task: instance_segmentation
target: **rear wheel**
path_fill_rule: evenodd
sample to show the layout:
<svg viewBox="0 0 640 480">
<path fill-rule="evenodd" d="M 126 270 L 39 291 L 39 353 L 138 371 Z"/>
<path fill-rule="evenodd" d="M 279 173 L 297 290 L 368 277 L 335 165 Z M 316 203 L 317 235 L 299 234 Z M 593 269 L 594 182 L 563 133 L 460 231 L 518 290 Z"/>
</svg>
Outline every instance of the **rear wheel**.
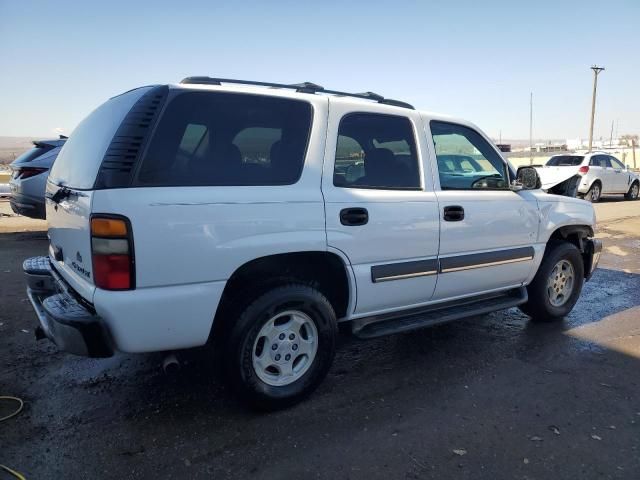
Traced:
<svg viewBox="0 0 640 480">
<path fill-rule="evenodd" d="M 586 194 L 584 198 L 589 201 L 593 203 L 596 203 L 600 201 L 602 191 L 601 190 L 601 184 L 597 181 L 593 183 L 593 184 Z"/>
<path fill-rule="evenodd" d="M 293 405 L 307 396 L 319 385 L 326 375 L 334 358 L 337 324 L 334 311 L 328 300 L 316 289 L 302 284 L 292 284 L 271 289 L 249 304 L 231 328 L 225 356 L 227 373 L 230 381 L 242 398 L 255 408 L 263 410 L 273 410 Z"/>
<path fill-rule="evenodd" d="M 533 322 L 547 322 L 559 320 L 571 312 L 579 297 L 584 280 L 584 266 L 580 252 L 575 245 L 567 242 L 554 242 L 549 244 L 537 273 L 532 282 L 527 288 L 528 296 L 528 302 L 519 308 L 530 317 Z"/>
<path fill-rule="evenodd" d="M 640 187 L 638 182 L 634 182 L 631 186 L 628 192 L 624 195 L 627 200 L 637 200 L 640 192 Z"/>
</svg>

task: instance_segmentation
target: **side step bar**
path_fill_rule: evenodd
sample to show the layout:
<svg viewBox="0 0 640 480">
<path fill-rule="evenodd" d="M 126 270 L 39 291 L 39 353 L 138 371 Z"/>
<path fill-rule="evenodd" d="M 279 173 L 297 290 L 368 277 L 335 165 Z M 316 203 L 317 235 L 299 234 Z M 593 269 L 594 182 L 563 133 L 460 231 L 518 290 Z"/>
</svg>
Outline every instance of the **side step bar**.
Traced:
<svg viewBox="0 0 640 480">
<path fill-rule="evenodd" d="M 526 288 L 521 287 L 504 293 L 485 295 L 421 308 L 402 312 L 358 319 L 352 322 L 352 331 L 355 336 L 366 339 L 397 333 L 406 332 L 464 318 L 488 313 L 517 306 L 526 302 L 528 298 Z"/>
</svg>

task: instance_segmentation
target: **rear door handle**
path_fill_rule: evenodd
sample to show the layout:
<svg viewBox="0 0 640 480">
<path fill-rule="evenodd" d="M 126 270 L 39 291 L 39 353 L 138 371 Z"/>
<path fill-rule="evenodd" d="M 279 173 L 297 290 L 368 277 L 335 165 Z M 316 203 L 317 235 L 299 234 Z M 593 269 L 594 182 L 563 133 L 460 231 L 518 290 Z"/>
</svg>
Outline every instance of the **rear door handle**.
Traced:
<svg viewBox="0 0 640 480">
<path fill-rule="evenodd" d="M 464 208 L 461 206 L 457 206 L 444 206 L 444 212 L 443 219 L 446 221 L 462 221 L 464 218 Z"/>
<path fill-rule="evenodd" d="M 368 223 L 368 211 L 364 208 L 347 208 L 340 211 L 340 221 L 342 225 L 349 226 L 357 226 L 364 225 Z"/>
</svg>

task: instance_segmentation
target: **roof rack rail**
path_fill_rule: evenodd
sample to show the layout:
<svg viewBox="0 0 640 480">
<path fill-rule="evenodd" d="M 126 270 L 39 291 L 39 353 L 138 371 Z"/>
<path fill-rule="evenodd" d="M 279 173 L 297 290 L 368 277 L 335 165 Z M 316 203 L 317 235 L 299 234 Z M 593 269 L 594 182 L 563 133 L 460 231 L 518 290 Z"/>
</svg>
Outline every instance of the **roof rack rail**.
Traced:
<svg viewBox="0 0 640 480">
<path fill-rule="evenodd" d="M 350 93 L 333 90 L 328 90 L 321 86 L 310 82 L 305 82 L 294 84 L 284 84 L 245 80 L 218 78 L 214 78 L 206 76 L 193 76 L 184 78 L 180 83 L 183 84 L 196 84 L 219 85 L 225 83 L 246 85 L 261 86 L 272 88 L 284 88 L 293 89 L 301 93 L 321 93 L 339 96 L 345 96 L 365 99 L 374 101 L 383 104 L 411 109 L 415 108 L 410 104 L 402 101 L 385 98 L 373 92 L 355 93 Z"/>
</svg>

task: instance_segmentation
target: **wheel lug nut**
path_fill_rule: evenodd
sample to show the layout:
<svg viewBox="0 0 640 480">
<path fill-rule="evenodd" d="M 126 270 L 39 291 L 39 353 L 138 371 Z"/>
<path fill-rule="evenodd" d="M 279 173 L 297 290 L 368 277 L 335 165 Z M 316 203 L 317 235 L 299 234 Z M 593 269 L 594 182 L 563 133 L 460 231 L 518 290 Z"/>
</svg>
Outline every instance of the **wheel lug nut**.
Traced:
<svg viewBox="0 0 640 480">
<path fill-rule="evenodd" d="M 278 344 L 273 344 L 271 348 L 273 349 L 271 350 L 275 350 L 274 351 L 278 349 Z"/>
<path fill-rule="evenodd" d="M 288 361 L 290 360 L 291 356 L 292 355 L 288 354 L 285 356 L 285 360 Z"/>
<path fill-rule="evenodd" d="M 279 335 L 279 339 L 282 340 L 286 339 L 285 338 L 285 334 L 283 333 L 282 333 Z"/>
<path fill-rule="evenodd" d="M 298 345 L 297 344 L 293 344 L 292 346 L 292 350 L 295 351 L 298 349 Z"/>
<path fill-rule="evenodd" d="M 275 359 L 277 361 L 279 361 L 281 357 L 281 356 L 280 354 L 276 354 Z"/>
<path fill-rule="evenodd" d="M 292 332 L 289 336 L 289 339 L 292 340 L 296 337 L 295 336 Z"/>
</svg>

